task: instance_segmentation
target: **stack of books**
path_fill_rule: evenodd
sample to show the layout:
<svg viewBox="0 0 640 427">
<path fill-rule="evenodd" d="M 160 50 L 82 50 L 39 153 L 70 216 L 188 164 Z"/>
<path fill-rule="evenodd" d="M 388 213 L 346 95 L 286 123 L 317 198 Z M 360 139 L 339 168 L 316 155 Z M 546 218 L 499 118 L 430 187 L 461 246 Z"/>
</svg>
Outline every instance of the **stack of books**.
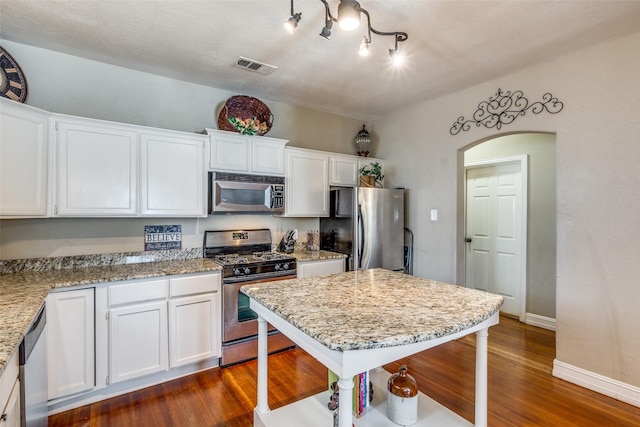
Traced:
<svg viewBox="0 0 640 427">
<path fill-rule="evenodd" d="M 354 385 L 352 393 L 352 410 L 354 418 L 360 418 L 365 409 L 370 405 L 370 395 L 372 394 L 371 385 L 369 378 L 369 371 L 364 372 L 356 375 L 353 378 Z M 328 384 L 329 396 L 330 400 L 335 390 L 339 389 L 334 384 L 332 388 L 332 384 L 337 383 L 339 379 L 338 375 L 332 371 L 328 369 Z"/>
</svg>

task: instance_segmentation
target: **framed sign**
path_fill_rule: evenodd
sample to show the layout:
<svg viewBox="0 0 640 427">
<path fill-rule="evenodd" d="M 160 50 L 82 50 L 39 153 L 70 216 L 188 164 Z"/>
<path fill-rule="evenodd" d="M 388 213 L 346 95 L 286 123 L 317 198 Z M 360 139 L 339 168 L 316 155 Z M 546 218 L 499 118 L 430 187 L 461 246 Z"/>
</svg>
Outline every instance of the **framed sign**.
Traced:
<svg viewBox="0 0 640 427">
<path fill-rule="evenodd" d="M 145 247 L 145 251 L 165 250 L 172 249 L 181 249 L 182 236 L 181 225 L 157 225 L 153 226 L 145 226 L 144 237 Z"/>
</svg>

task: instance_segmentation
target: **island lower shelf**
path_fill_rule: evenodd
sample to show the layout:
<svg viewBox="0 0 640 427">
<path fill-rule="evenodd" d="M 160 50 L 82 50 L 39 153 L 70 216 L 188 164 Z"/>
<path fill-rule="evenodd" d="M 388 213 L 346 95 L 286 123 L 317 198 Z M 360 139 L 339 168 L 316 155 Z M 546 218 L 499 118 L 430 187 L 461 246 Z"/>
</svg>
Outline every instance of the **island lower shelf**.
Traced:
<svg viewBox="0 0 640 427">
<path fill-rule="evenodd" d="M 292 425 L 298 425 L 308 427 L 328 427 L 333 425 L 333 413 L 326 407 L 329 400 L 329 393 L 326 391 L 269 412 L 261 414 L 254 412 L 254 426 L 269 427 Z M 374 397 L 370 407 L 366 409 L 363 415 L 354 421 L 355 427 L 384 427 L 397 426 L 386 415 L 386 391 L 387 383 L 390 373 L 384 370 L 376 371 L 372 370 L 369 375 L 374 388 Z M 419 392 L 418 399 L 418 420 L 414 427 L 468 427 L 474 425 L 424 394 Z"/>
</svg>

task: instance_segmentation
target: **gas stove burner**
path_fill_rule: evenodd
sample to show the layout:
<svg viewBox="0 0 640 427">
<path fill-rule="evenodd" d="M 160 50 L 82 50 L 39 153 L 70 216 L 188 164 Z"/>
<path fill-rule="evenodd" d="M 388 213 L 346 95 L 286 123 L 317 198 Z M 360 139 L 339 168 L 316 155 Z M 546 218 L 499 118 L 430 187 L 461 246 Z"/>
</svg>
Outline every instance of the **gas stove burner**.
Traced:
<svg viewBox="0 0 640 427">
<path fill-rule="evenodd" d="M 272 260 L 278 260 L 286 258 L 286 256 L 285 255 L 273 252 L 254 252 L 253 254 L 254 258 L 261 260 L 267 261 Z"/>
<path fill-rule="evenodd" d="M 216 255 L 215 260 L 225 265 L 238 264 L 245 264 L 249 262 L 248 258 L 245 257 L 241 257 L 237 254 L 231 254 L 223 255 L 225 254 L 221 255 Z"/>
</svg>

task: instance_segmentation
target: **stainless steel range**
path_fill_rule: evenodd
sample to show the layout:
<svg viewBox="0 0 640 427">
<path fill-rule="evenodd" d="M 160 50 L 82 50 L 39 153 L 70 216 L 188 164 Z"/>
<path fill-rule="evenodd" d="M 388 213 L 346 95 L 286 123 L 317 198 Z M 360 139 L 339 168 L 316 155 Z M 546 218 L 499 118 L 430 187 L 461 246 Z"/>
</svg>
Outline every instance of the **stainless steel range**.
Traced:
<svg viewBox="0 0 640 427">
<path fill-rule="evenodd" d="M 249 307 L 249 298 L 240 291 L 240 287 L 247 284 L 296 278 L 296 257 L 271 251 L 272 247 L 271 233 L 269 229 L 253 229 L 251 230 L 215 230 L 205 231 L 203 248 L 205 257 L 212 258 L 223 266 L 222 279 L 222 287 L 223 335 L 221 367 L 256 358 L 257 354 L 257 315 Z M 269 324 L 268 350 L 270 354 L 296 345 Z"/>
</svg>

